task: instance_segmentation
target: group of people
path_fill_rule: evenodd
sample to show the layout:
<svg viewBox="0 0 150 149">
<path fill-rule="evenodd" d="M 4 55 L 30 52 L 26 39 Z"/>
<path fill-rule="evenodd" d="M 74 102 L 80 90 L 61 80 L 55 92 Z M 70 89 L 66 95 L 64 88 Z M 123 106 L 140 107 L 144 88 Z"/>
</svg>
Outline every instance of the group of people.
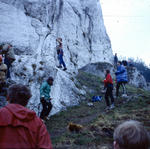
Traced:
<svg viewBox="0 0 150 149">
<path fill-rule="evenodd" d="M 10 68 L 12 64 L 15 60 L 15 57 L 14 50 L 11 44 L 3 44 L 5 45 L 1 45 L 0 48 L 0 93 L 4 92 L 4 88 L 8 85 L 6 83 L 7 81 L 5 80 L 9 80 L 11 78 L 10 73 Z"/>
<path fill-rule="evenodd" d="M 15 84 L 10 86 L 7 92 L 7 98 L 8 104 L 4 107 L 0 109 L 0 148 L 6 149 L 9 148 L 35 148 L 52 149 L 52 145 L 49 134 L 44 123 L 43 123 L 48 117 L 49 113 L 52 109 L 52 105 L 50 95 L 51 87 L 54 81 L 52 77 L 50 77 L 45 81 L 43 82 L 40 88 L 40 100 L 42 104 L 43 108 L 40 117 L 36 116 L 35 112 L 26 108 L 27 103 L 28 104 L 29 100 L 32 95 L 30 90 L 27 86 L 20 84 Z M 143 126 L 139 122 L 135 121 L 127 121 L 116 128 L 114 132 L 114 149 L 148 149 L 149 145 L 149 135 Z M 113 81 L 109 70 L 106 70 L 106 78 L 104 81 L 106 89 L 105 97 L 107 108 L 114 108 L 114 99 L 112 91 L 113 89 Z M 117 81 L 116 92 L 116 96 L 120 95 L 119 94 L 119 90 L 120 86 L 124 86 L 127 81 L 127 72 L 125 68 L 119 60 L 117 63 L 116 79 Z M 10 59 L 7 54 L 1 51 L 5 58 L 5 64 L 2 63 L 2 56 L 0 56 L 0 77 L 0 83 L 5 82 L 5 73 L 7 73 L 7 76 L 10 77 L 9 71 L 8 70 L 15 58 Z M 62 39 L 58 38 L 57 40 L 59 44 L 57 48 L 57 51 L 59 63 L 59 69 L 63 64 L 65 70 L 67 69 L 65 64 L 63 60 Z M 11 46 L 6 47 L 2 49 L 7 49 L 12 47 Z M 111 107 L 109 101 L 109 96 L 111 99 Z"/>
<path fill-rule="evenodd" d="M 31 96 L 31 92 L 27 86 L 21 84 L 17 84 L 9 87 L 7 97 L 7 99 L 9 103 L 8 105 L 0 109 L 0 148 L 5 149 L 11 149 L 9 148 L 18 149 L 20 148 L 25 149 L 41 149 L 39 148 L 46 149 L 52 149 L 52 145 L 49 133 L 48 132 L 45 125 L 41 119 L 37 116 L 35 112 L 30 110 L 25 107 L 28 103 L 29 100 Z M 148 149 L 149 147 L 149 134 L 145 128 L 144 128 L 140 122 L 130 120 L 125 122 L 121 124 L 115 129 L 114 134 L 114 141 L 113 143 L 114 149 Z"/>
<path fill-rule="evenodd" d="M 123 92 L 122 96 L 127 96 L 126 87 L 127 86 L 125 86 L 128 81 L 128 78 L 126 66 L 125 67 L 121 61 L 118 61 L 117 54 L 115 54 L 114 61 L 114 67 L 118 69 L 117 70 L 115 73 L 116 77 L 116 98 L 118 98 L 119 94 L 119 90 L 121 85 L 122 86 Z M 113 80 L 110 73 L 110 70 L 106 70 L 106 74 L 105 75 L 106 77 L 104 81 L 104 85 L 106 89 L 105 96 L 106 106 L 107 104 L 106 110 L 113 109 L 115 107 L 114 104 L 113 88 Z M 111 104 L 110 106 L 109 98 L 109 96 L 111 100 Z"/>
</svg>

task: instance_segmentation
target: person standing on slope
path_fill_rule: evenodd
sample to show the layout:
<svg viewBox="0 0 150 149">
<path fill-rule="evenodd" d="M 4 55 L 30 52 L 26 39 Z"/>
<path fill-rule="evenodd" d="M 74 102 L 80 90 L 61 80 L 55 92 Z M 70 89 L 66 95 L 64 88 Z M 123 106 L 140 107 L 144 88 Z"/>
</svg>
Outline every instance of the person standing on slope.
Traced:
<svg viewBox="0 0 150 149">
<path fill-rule="evenodd" d="M 113 82 L 112 78 L 110 74 L 110 70 L 106 70 L 106 79 L 104 81 L 104 86 L 106 87 L 105 98 L 106 103 L 107 107 L 106 110 L 113 109 L 114 107 L 114 99 L 112 91 L 113 91 Z M 109 100 L 109 96 L 111 99 L 111 107 L 109 101 Z"/>
<path fill-rule="evenodd" d="M 44 81 L 41 86 L 40 89 L 40 100 L 42 104 L 43 107 L 40 117 L 42 120 L 47 120 L 47 116 L 48 116 L 52 108 L 52 105 L 50 95 L 51 87 L 53 84 L 53 79 L 54 78 L 50 77 L 46 80 L 48 81 Z"/>
<path fill-rule="evenodd" d="M 116 97 L 120 96 L 119 95 L 119 89 L 121 85 L 123 89 L 123 95 L 126 95 L 126 89 L 125 85 L 128 81 L 127 72 L 126 68 L 123 66 L 121 61 L 118 61 L 117 72 L 115 73 L 117 82 L 116 89 Z"/>
</svg>

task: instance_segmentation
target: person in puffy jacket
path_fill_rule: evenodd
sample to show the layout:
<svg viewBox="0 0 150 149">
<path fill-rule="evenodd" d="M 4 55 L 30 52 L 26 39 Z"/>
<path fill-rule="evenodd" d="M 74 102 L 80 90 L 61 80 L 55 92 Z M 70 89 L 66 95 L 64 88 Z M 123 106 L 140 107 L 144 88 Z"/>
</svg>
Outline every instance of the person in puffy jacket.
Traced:
<svg viewBox="0 0 150 149">
<path fill-rule="evenodd" d="M 112 91 L 113 91 L 113 82 L 112 78 L 110 74 L 110 70 L 106 70 L 106 79 L 104 81 L 104 85 L 106 89 L 105 95 L 105 99 L 107 107 L 106 110 L 113 109 L 114 107 L 114 99 Z M 109 100 L 109 96 L 111 99 L 111 107 L 109 101 Z"/>
<path fill-rule="evenodd" d="M 35 112 L 30 110 L 25 107 L 27 104 L 31 96 L 31 92 L 30 91 L 25 85 L 17 84 L 9 87 L 7 96 L 7 100 L 10 101 L 8 105 L 0 109 L 0 148 L 3 149 L 32 149 L 41 149 L 39 148 L 46 149 L 52 149 L 51 140 L 45 125 L 39 117 L 37 117 Z"/>
<path fill-rule="evenodd" d="M 119 61 L 118 64 L 117 68 L 117 72 L 115 73 L 116 77 L 117 84 L 116 87 L 116 97 L 118 97 L 119 93 L 119 89 L 121 85 L 123 89 L 123 94 L 126 94 L 126 89 L 125 85 L 128 81 L 127 71 L 125 67 L 122 65 L 121 61 Z"/>
</svg>

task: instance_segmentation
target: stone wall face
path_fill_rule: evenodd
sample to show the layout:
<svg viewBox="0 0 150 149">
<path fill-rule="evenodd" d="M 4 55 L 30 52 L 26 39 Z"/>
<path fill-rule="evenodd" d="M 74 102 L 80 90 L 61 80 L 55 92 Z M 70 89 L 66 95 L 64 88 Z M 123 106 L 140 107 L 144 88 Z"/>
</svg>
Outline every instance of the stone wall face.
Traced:
<svg viewBox="0 0 150 149">
<path fill-rule="evenodd" d="M 82 92 L 76 88 L 72 79 L 79 69 L 90 63 L 101 62 L 112 62 L 113 55 L 112 53 L 111 44 L 104 25 L 100 3 L 98 0 L 27 0 L 0 0 L 0 44 L 7 43 L 11 43 L 15 50 L 16 61 L 13 64 L 11 72 L 12 79 L 16 82 L 29 85 L 32 91 L 32 97 L 29 106 L 37 111 L 38 105 L 40 101 L 39 96 L 39 88 L 42 81 L 47 79 L 48 76 L 53 76 L 55 81 L 51 92 L 52 102 L 54 106 L 51 115 L 66 107 L 72 105 L 76 105 L 80 99 L 77 95 Z M 67 66 L 67 72 L 65 72 L 56 68 L 58 64 L 56 49 L 56 38 L 60 36 L 63 40 L 64 60 Z"/>
</svg>

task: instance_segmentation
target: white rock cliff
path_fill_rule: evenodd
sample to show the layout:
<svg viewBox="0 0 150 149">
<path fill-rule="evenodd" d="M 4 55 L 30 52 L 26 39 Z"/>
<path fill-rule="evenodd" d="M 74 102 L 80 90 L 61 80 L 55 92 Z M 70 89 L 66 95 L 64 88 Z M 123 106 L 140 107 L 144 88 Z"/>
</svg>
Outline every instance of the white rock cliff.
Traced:
<svg viewBox="0 0 150 149">
<path fill-rule="evenodd" d="M 68 106 L 78 104 L 79 99 L 78 94 L 82 92 L 76 88 L 73 81 L 74 76 L 78 71 L 78 69 L 90 63 L 101 62 L 111 62 L 113 56 L 110 41 L 105 28 L 103 20 L 101 8 L 99 0 L 29 0 L 0 0 L 0 44 L 5 43 L 10 43 L 14 46 L 16 59 L 12 67 L 11 74 L 13 80 L 19 83 L 27 84 L 31 88 L 32 94 L 32 99 L 30 102 L 30 107 L 37 111 L 38 106 L 40 101 L 39 96 L 39 90 L 41 82 L 49 76 L 53 76 L 55 81 L 51 93 L 53 108 L 51 114 L 53 114 Z M 64 57 L 67 67 L 67 73 L 55 68 L 58 65 L 56 52 L 56 38 L 60 36 L 63 40 Z"/>
</svg>

